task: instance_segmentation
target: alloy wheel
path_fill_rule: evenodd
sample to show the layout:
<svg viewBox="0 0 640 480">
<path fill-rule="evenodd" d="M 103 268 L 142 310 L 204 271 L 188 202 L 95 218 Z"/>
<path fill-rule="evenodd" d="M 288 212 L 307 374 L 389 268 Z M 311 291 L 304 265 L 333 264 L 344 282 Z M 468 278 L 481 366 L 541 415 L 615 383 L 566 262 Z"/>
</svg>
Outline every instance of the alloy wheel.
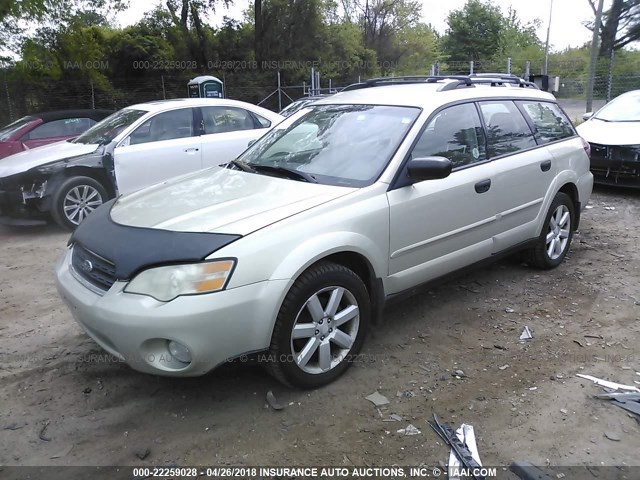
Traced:
<svg viewBox="0 0 640 480">
<path fill-rule="evenodd" d="M 354 295 L 345 287 L 331 286 L 319 290 L 306 301 L 296 317 L 291 334 L 291 351 L 295 362 L 300 369 L 307 373 L 314 374 L 326 373 L 334 368 L 344 360 L 355 342 L 360 324 L 360 315 L 358 303 Z"/>
</svg>

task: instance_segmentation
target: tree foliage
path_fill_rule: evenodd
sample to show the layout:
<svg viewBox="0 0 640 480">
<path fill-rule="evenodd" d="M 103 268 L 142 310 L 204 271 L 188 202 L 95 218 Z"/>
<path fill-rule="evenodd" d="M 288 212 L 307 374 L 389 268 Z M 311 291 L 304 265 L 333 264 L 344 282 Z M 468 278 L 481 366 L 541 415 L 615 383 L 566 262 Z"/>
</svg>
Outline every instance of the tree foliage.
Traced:
<svg viewBox="0 0 640 480">
<path fill-rule="evenodd" d="M 515 10 L 511 7 L 505 15 L 499 7 L 480 0 L 469 0 L 462 8 L 451 12 L 447 18 L 448 28 L 442 43 L 443 51 L 450 60 L 459 61 L 478 60 L 493 60 L 498 58 L 515 57 L 526 57 L 530 60 L 535 60 L 542 55 L 542 44 L 536 33 L 537 23 L 524 23 L 519 19 Z"/>
<path fill-rule="evenodd" d="M 602 24 L 600 31 L 600 45 L 599 56 L 609 58 L 613 51 L 621 49 L 633 42 L 640 40 L 640 0 L 613 0 L 610 9 L 604 12 Z M 595 0 L 588 0 L 595 16 L 597 11 Z M 593 23 L 589 23 L 587 26 L 593 31 Z"/>
</svg>

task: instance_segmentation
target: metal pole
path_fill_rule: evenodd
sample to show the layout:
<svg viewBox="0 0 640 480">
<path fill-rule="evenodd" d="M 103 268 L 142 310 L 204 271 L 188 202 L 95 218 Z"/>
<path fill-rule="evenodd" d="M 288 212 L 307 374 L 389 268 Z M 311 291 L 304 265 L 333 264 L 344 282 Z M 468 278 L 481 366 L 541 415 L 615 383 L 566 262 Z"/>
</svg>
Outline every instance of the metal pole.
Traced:
<svg viewBox="0 0 640 480">
<path fill-rule="evenodd" d="M 5 90 L 7 101 L 9 117 L 10 124 L 13 120 L 13 116 L 11 104 L 11 100 L 8 85 L 6 68 L 4 71 L 4 78 Z"/>
<path fill-rule="evenodd" d="M 607 86 L 606 101 L 607 103 L 611 100 L 612 92 L 613 73 L 614 61 L 615 50 L 612 49 L 611 52 L 609 66 L 608 81 Z"/>
<path fill-rule="evenodd" d="M 525 66 L 525 73 L 524 78 L 526 81 L 530 81 L 530 75 L 531 61 L 528 61 L 527 59 Z"/>
<path fill-rule="evenodd" d="M 311 67 L 311 78 L 310 91 L 310 95 L 313 95 L 313 93 L 315 90 L 315 68 L 313 67 Z"/>
<path fill-rule="evenodd" d="M 281 80 L 281 75 L 279 69 L 277 72 L 278 97 L 279 111 L 283 110 L 282 109 L 282 99 Z"/>
<path fill-rule="evenodd" d="M 593 32 L 591 50 L 591 57 L 587 90 L 586 103 L 586 112 L 592 112 L 593 97 L 593 93 L 598 50 L 598 42 L 601 25 L 603 6 L 603 0 L 599 0 Z"/>
<path fill-rule="evenodd" d="M 94 85 L 92 80 L 91 82 L 91 95 L 92 105 L 92 109 L 95 109 L 95 98 Z"/>
<path fill-rule="evenodd" d="M 470 75 L 473 75 L 474 73 L 474 61 L 472 61 L 474 60 L 470 61 Z"/>
<path fill-rule="evenodd" d="M 163 99 L 167 100 L 166 99 L 166 93 L 164 80 L 164 76 L 162 75 L 161 74 L 162 89 L 163 95 Z"/>
<path fill-rule="evenodd" d="M 546 38 L 544 62 L 542 74 L 547 75 L 548 73 L 548 58 L 549 48 L 550 36 L 550 32 L 552 17 L 553 4 L 553 0 L 550 0 L 549 20 Z"/>
<path fill-rule="evenodd" d="M 321 90 L 320 83 L 320 72 L 316 72 L 317 78 L 316 84 L 317 94 L 319 94 Z"/>
<path fill-rule="evenodd" d="M 510 57 L 508 57 L 507 62 L 507 74 L 509 74 L 509 76 L 512 72 L 512 58 Z"/>
<path fill-rule="evenodd" d="M 332 79 L 329 79 L 329 93 L 333 92 L 332 91 Z"/>
</svg>

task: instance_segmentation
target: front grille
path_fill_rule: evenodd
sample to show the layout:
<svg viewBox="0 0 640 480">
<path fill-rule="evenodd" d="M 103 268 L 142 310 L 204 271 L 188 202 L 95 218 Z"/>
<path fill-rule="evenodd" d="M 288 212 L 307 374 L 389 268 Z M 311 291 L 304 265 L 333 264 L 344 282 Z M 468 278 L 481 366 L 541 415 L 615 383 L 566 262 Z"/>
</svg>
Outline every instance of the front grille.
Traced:
<svg viewBox="0 0 640 480">
<path fill-rule="evenodd" d="M 592 143 L 590 144 L 591 150 L 591 158 L 594 160 L 606 160 L 622 162 L 640 162 L 640 145 L 613 146 Z"/>
<path fill-rule="evenodd" d="M 109 289 L 116 280 L 115 273 L 115 265 L 111 262 L 95 254 L 76 243 L 73 247 L 72 256 L 72 265 L 75 271 L 84 279 L 93 285 L 105 291 Z"/>
</svg>

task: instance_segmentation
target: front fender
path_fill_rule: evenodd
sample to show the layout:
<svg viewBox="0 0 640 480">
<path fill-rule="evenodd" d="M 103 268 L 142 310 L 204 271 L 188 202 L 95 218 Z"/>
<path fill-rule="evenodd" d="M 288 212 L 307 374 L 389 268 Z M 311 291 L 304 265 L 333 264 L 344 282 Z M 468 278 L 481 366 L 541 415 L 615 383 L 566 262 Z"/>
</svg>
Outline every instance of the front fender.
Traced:
<svg viewBox="0 0 640 480">
<path fill-rule="evenodd" d="M 285 256 L 271 275 L 270 280 L 295 280 L 299 275 L 316 262 L 333 254 L 345 252 L 354 252 L 365 258 L 371 266 L 376 278 L 386 278 L 386 264 L 384 260 L 388 255 L 380 249 L 378 245 L 371 239 L 361 234 L 343 231 L 345 232 L 333 232 L 309 238 Z"/>
</svg>

